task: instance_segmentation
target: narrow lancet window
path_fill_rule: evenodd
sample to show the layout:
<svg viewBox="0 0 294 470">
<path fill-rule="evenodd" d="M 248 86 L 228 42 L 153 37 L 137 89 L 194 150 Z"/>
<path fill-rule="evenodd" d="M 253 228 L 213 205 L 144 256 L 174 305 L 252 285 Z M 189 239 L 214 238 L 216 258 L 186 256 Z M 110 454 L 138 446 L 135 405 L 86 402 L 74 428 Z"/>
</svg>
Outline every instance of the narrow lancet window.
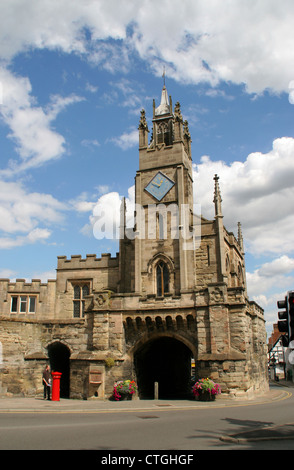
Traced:
<svg viewBox="0 0 294 470">
<path fill-rule="evenodd" d="M 167 293 L 169 292 L 169 273 L 167 265 L 163 262 L 161 262 L 163 261 L 159 262 L 156 269 L 157 283 L 157 296 L 163 296 Z"/>
</svg>

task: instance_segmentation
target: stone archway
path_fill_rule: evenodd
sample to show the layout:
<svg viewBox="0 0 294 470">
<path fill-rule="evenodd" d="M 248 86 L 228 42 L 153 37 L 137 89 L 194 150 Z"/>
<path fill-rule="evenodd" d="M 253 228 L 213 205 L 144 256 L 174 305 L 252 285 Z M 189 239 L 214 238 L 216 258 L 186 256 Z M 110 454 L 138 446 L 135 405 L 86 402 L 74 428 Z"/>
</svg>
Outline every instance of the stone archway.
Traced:
<svg viewBox="0 0 294 470">
<path fill-rule="evenodd" d="M 70 352 L 69 348 L 60 342 L 56 341 L 48 346 L 48 354 L 50 365 L 51 371 L 61 372 L 62 374 L 60 382 L 60 398 L 69 398 L 70 392 Z"/>
<path fill-rule="evenodd" d="M 182 341 L 169 336 L 159 336 L 146 342 L 138 347 L 134 353 L 134 365 L 138 383 L 139 395 L 140 399 L 154 399 L 154 383 L 158 381 L 159 393 L 159 399 L 188 399 L 191 395 L 191 366 L 192 352 Z"/>
</svg>

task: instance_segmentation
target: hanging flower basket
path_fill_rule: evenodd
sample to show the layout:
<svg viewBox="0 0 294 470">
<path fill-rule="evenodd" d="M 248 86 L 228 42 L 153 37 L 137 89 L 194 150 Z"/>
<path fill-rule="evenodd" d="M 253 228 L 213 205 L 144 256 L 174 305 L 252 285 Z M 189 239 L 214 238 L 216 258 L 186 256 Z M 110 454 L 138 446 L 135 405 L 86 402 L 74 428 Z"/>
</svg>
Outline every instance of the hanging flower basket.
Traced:
<svg viewBox="0 0 294 470">
<path fill-rule="evenodd" d="M 137 385 L 134 381 L 128 380 L 124 380 L 126 381 L 119 381 L 114 384 L 113 394 L 113 398 L 117 401 L 128 400 L 132 400 L 133 395 L 136 393 L 137 389 Z"/>
<path fill-rule="evenodd" d="M 195 398 L 201 401 L 211 401 L 215 400 L 216 396 L 217 395 L 221 393 L 221 389 L 219 385 L 210 379 L 208 378 L 203 378 L 196 382 L 194 386 L 192 387 L 192 391 Z"/>
</svg>

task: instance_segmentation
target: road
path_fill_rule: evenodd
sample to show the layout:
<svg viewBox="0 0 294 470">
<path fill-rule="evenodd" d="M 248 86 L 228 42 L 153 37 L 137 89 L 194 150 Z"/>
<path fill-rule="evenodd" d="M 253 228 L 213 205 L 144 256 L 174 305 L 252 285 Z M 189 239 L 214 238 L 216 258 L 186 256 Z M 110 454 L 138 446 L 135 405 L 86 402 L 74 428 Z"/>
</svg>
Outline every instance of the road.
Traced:
<svg viewBox="0 0 294 470">
<path fill-rule="evenodd" d="M 294 449 L 294 430 L 292 439 L 281 439 L 286 424 L 294 429 L 294 396 L 289 393 L 285 399 L 266 403 L 237 405 L 236 401 L 230 406 L 216 405 L 212 407 L 175 409 L 171 406 L 158 406 L 151 409 L 116 411 L 109 412 L 101 411 L 81 413 L 77 412 L 44 413 L 34 412 L 13 412 L 0 414 L 0 450 L 83 450 L 110 451 L 146 450 L 150 451 L 163 450 L 197 451 L 204 450 L 230 450 L 269 449 L 273 450 Z M 248 437 L 247 431 L 259 430 L 255 437 L 262 437 L 261 428 L 270 429 L 274 426 L 278 426 L 275 431 L 275 439 L 262 441 L 258 440 L 241 442 L 221 440 L 231 436 Z"/>
</svg>

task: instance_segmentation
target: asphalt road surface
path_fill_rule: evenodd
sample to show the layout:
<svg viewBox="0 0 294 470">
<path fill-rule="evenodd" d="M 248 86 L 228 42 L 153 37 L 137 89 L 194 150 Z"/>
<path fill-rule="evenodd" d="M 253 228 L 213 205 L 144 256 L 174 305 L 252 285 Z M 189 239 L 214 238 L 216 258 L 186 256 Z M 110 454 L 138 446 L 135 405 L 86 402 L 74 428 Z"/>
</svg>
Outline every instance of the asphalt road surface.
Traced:
<svg viewBox="0 0 294 470">
<path fill-rule="evenodd" d="M 0 450 L 89 450 L 96 451 L 98 455 L 117 455 L 117 451 L 174 451 L 195 452 L 209 450 L 294 450 L 294 398 L 291 389 L 283 398 L 271 402 L 254 404 L 248 402 L 240 406 L 234 401 L 231 406 L 214 405 L 213 407 L 194 408 L 192 404 L 183 409 L 175 409 L 172 404 L 157 405 L 153 408 L 87 412 L 63 411 L 59 413 L 41 412 L 9 412 L 0 414 Z"/>
</svg>

